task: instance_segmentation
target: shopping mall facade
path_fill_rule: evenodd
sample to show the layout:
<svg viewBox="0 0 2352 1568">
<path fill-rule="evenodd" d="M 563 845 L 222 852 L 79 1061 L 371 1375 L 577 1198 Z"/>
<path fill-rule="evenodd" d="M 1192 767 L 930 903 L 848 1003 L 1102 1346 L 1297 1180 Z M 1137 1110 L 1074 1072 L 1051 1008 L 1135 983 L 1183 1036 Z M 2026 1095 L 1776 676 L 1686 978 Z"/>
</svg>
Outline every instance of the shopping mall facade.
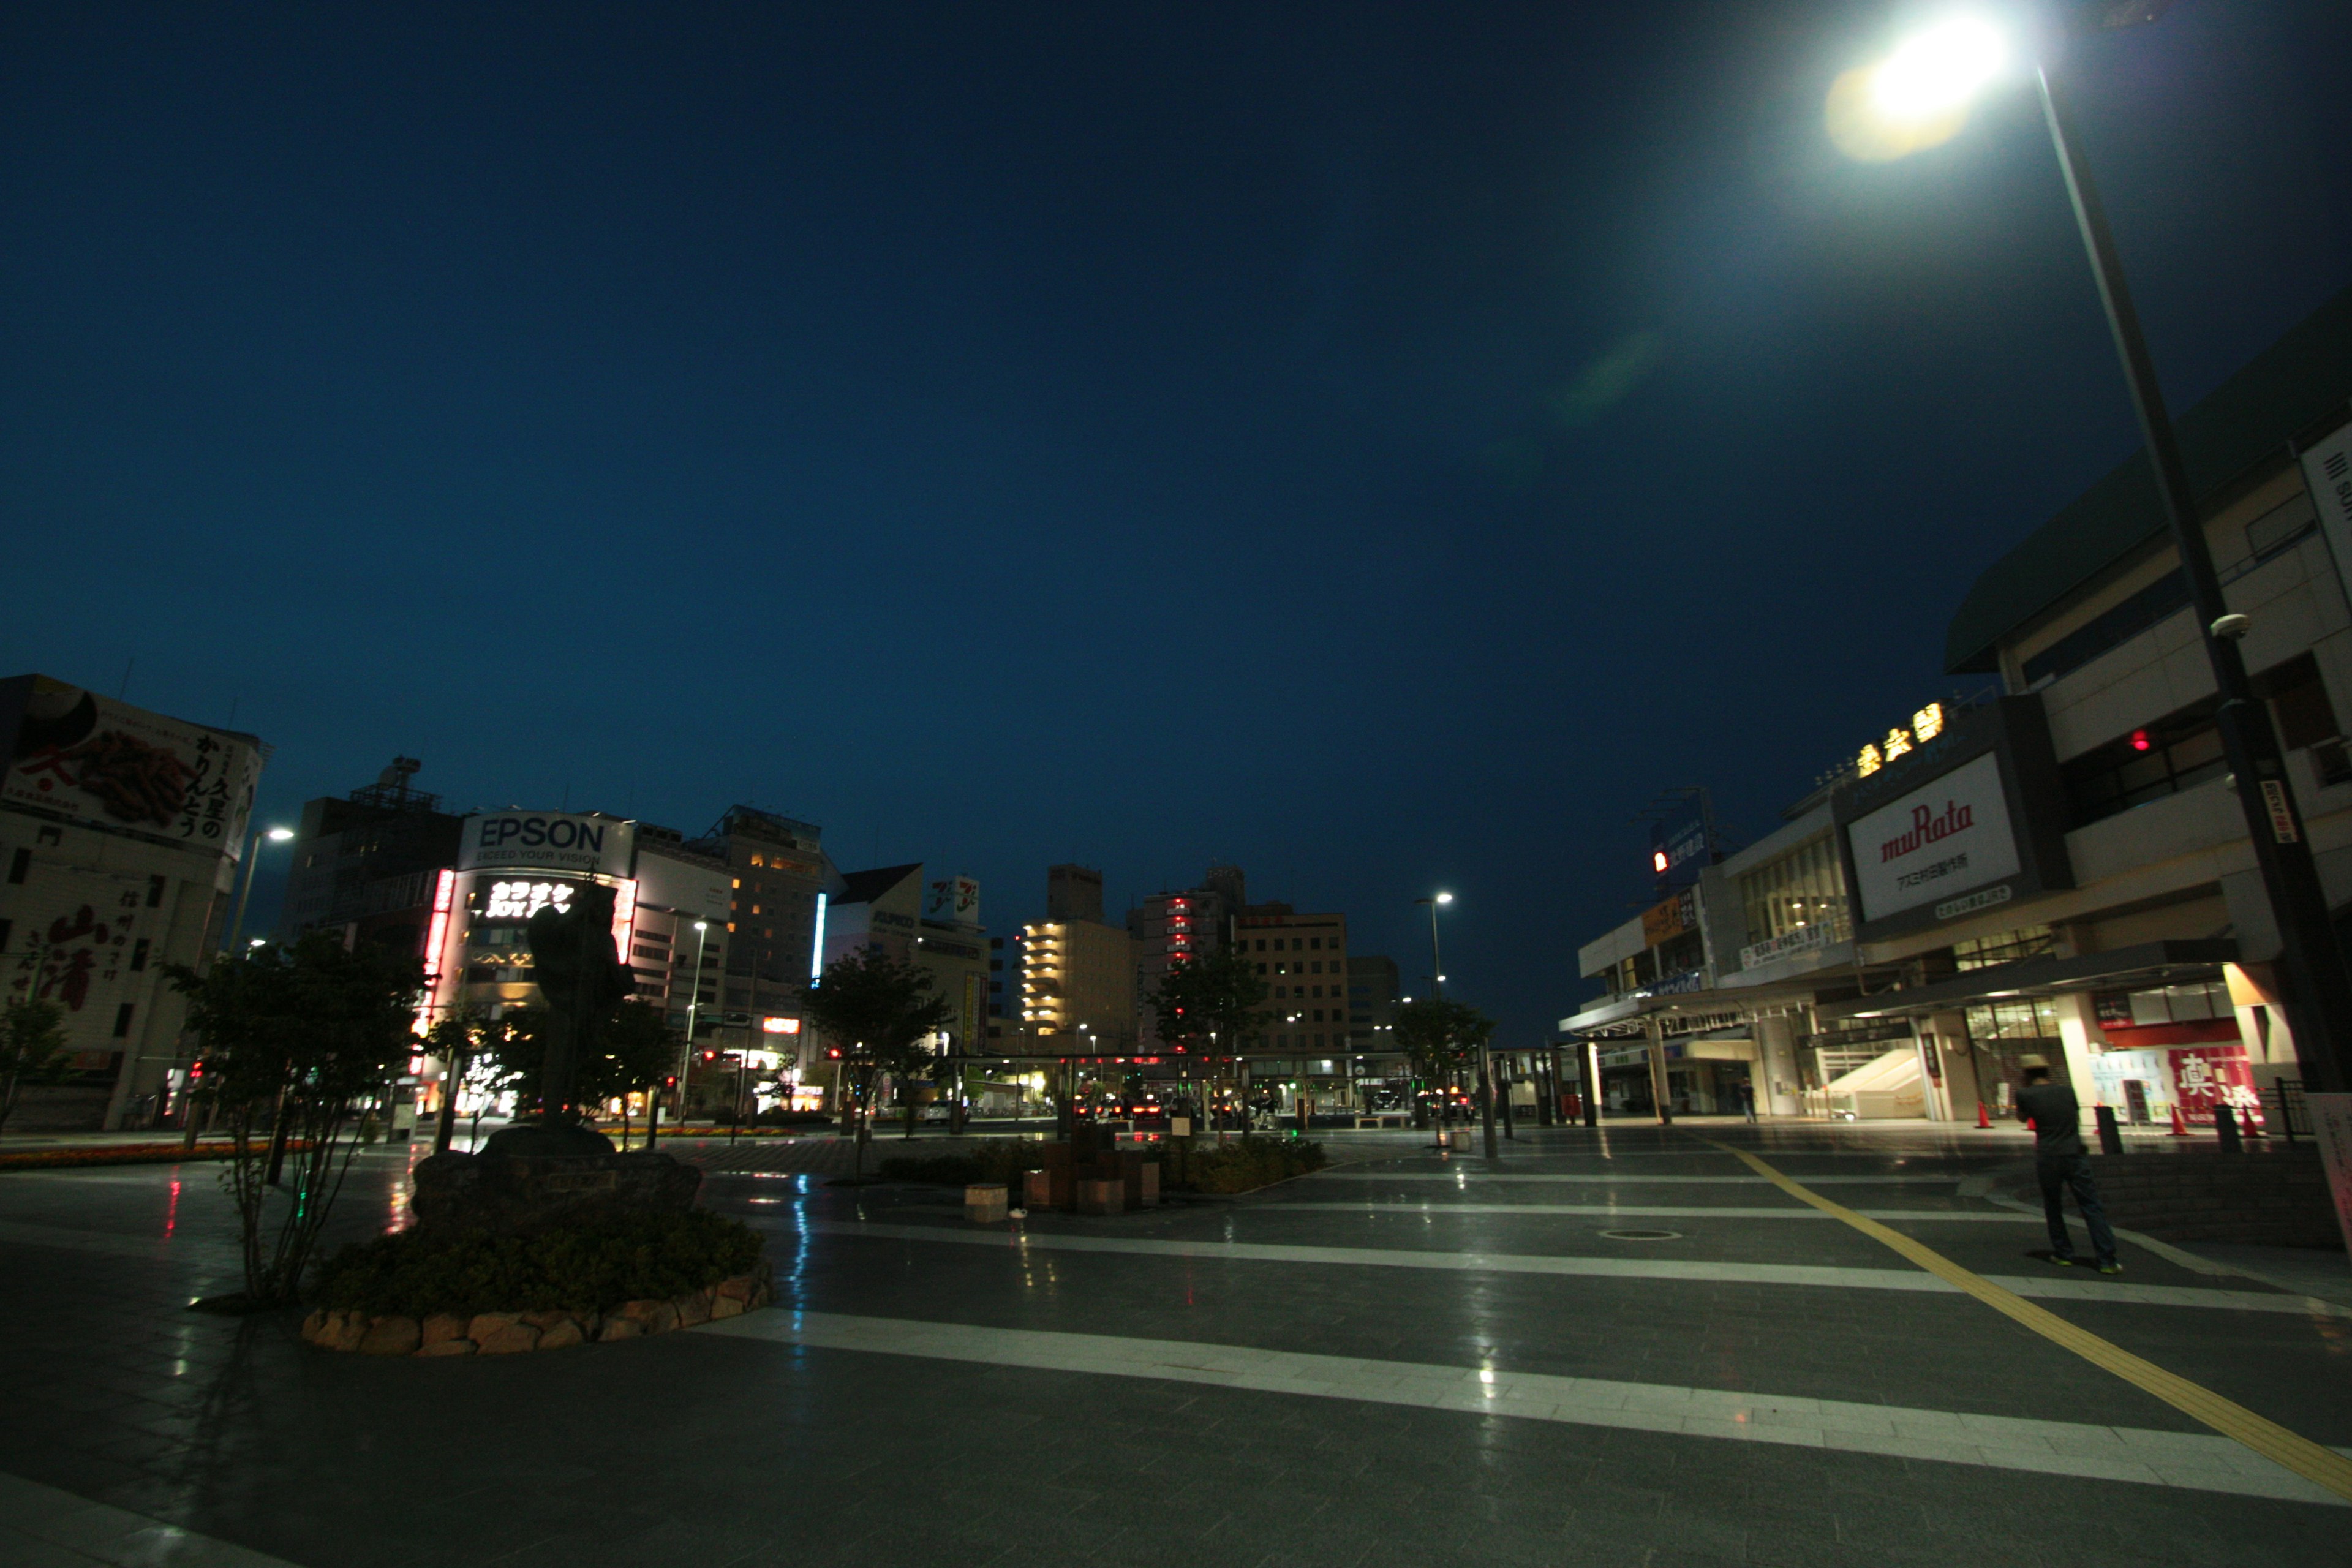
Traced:
<svg viewBox="0 0 2352 1568">
<path fill-rule="evenodd" d="M 1764 1114 L 1962 1119 L 2008 1109 L 2026 1055 L 2062 1064 L 2086 1108 L 2105 1103 L 2127 1122 L 2211 1124 L 2218 1103 L 2264 1118 L 2302 1075 L 2276 992 L 2277 933 L 2215 727 L 2216 689 L 2145 460 L 2135 455 L 1981 575 L 1949 624 L 1946 668 L 1984 689 L 1858 724 L 1854 751 L 1768 836 L 1732 853 L 1714 843 L 1660 885 L 1656 905 L 1580 949 L 1580 973 L 1604 991 L 1559 1024 L 1618 1110 L 1736 1111 L 1748 1094 Z M 2231 611 L 2248 617 L 2240 649 L 2287 753 L 2287 779 L 2340 930 L 2352 905 L 2352 756 L 2338 717 L 2352 706 L 2352 290 L 2331 301 L 2181 417 L 2179 428 Z"/>
</svg>

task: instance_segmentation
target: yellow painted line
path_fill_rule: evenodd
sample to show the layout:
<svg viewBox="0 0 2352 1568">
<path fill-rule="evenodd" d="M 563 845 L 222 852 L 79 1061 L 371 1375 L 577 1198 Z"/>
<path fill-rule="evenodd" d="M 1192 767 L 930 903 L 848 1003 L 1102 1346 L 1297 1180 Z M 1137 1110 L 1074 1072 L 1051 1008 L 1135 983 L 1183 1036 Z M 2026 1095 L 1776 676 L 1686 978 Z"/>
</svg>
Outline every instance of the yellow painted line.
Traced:
<svg viewBox="0 0 2352 1568">
<path fill-rule="evenodd" d="M 1732 1155 L 1791 1196 L 1837 1218 L 2035 1332 L 2165 1402 L 2208 1426 L 2347 1500 L 2352 1501 L 2352 1460 L 2263 1417 L 2218 1394 L 2126 1351 L 1979 1276 L 1911 1237 L 1817 1194 L 1753 1154 L 1693 1133 L 1696 1140 Z"/>
</svg>

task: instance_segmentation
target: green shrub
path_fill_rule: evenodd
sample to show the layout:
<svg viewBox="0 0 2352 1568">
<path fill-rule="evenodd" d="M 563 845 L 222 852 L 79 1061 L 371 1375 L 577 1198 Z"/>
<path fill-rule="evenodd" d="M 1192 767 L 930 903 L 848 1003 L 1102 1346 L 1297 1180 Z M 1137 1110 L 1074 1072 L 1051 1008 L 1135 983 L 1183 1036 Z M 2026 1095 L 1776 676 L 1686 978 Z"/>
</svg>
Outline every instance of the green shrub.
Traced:
<svg viewBox="0 0 2352 1568">
<path fill-rule="evenodd" d="M 1314 1142 L 1250 1135 L 1221 1144 L 1206 1139 L 1194 1139 L 1181 1148 L 1172 1148 L 1171 1170 L 1162 1172 L 1170 1185 L 1208 1194 L 1235 1194 L 1323 1168 L 1329 1163 L 1320 1144 Z"/>
<path fill-rule="evenodd" d="M 1024 1171 L 1043 1165 L 1041 1144 L 1022 1140 L 992 1140 L 974 1142 L 951 1153 L 929 1156 L 898 1156 L 883 1159 L 878 1173 L 885 1180 L 956 1185 L 999 1183 L 1017 1191 Z"/>
<path fill-rule="evenodd" d="M 508 1310 L 605 1310 L 628 1300 L 673 1298 L 755 1268 L 763 1245 L 759 1235 L 739 1221 L 700 1208 L 678 1212 L 604 1216 L 525 1237 L 493 1237 L 478 1231 L 429 1239 L 415 1230 L 400 1232 L 346 1247 L 319 1268 L 314 1294 L 317 1304 L 327 1309 L 404 1316 Z"/>
</svg>

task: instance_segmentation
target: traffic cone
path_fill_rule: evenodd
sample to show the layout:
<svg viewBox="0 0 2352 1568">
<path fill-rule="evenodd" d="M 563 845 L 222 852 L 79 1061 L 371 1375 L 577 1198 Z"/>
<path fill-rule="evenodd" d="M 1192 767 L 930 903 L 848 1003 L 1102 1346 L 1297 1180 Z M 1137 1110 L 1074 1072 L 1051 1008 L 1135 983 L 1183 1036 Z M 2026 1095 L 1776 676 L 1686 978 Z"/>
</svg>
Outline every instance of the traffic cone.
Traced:
<svg viewBox="0 0 2352 1568">
<path fill-rule="evenodd" d="M 1985 1103 L 1980 1100 L 1977 1104 L 1978 1113 L 1977 1127 L 1981 1130 L 1990 1130 L 1991 1124 Z"/>
<path fill-rule="evenodd" d="M 2171 1102 L 2171 1136 L 2189 1136 L 2189 1129 L 2178 1101 Z"/>
</svg>

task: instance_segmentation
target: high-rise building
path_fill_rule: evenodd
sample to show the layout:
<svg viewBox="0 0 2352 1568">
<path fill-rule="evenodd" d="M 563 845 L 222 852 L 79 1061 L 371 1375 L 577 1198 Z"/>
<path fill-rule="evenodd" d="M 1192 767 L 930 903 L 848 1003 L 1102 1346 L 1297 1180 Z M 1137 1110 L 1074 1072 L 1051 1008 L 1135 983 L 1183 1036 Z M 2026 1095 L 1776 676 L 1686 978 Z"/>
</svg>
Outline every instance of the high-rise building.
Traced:
<svg viewBox="0 0 2352 1568">
<path fill-rule="evenodd" d="M 440 810 L 440 796 L 412 787 L 421 765 L 415 758 L 396 757 L 374 783 L 339 797 L 320 797 L 306 803 L 293 843 L 277 931 L 288 940 L 313 930 L 341 931 L 350 939 L 377 942 L 421 958 L 425 954 L 439 872 L 457 862 L 465 817 Z"/>
<path fill-rule="evenodd" d="M 1279 902 L 1245 906 L 1235 918 L 1234 940 L 1267 982 L 1269 995 L 1260 1011 L 1261 1033 L 1252 1048 L 1278 1052 L 1340 1054 L 1349 1051 L 1346 919 L 1339 913 L 1300 913 Z"/>
<path fill-rule="evenodd" d="M 1139 1013 L 1139 1051 L 1156 1055 L 1161 1044 L 1151 1003 L 1169 970 L 1192 958 L 1217 951 L 1228 937 L 1230 921 L 1245 899 L 1243 874 L 1238 867 L 1213 865 L 1200 888 L 1152 895 L 1129 910 L 1126 923 L 1135 943 L 1135 994 Z"/>
<path fill-rule="evenodd" d="M 152 1126 L 173 1113 L 186 1078 L 181 1037 L 186 1005 L 162 972 L 167 963 L 203 966 L 229 933 L 240 877 L 249 888 L 247 822 L 266 749 L 254 736 L 168 718 L 50 678 L 28 674 L 0 684 L 0 1000 L 44 999 L 62 1007 L 68 1039 L 64 1081 L 26 1089 L 11 1131 Z"/>
<path fill-rule="evenodd" d="M 823 961 L 824 910 L 830 869 L 818 826 L 740 804 L 686 847 L 726 864 L 732 895 L 721 1010 L 743 1017 L 798 1016 L 804 988 Z"/>
<path fill-rule="evenodd" d="M 982 1050 L 987 1035 L 989 964 L 987 937 L 979 919 L 978 884 L 966 877 L 927 879 L 921 862 L 899 866 L 843 873 L 835 879 L 825 914 L 824 961 L 827 963 L 868 946 L 923 969 L 933 980 L 933 994 L 949 1001 L 953 1011 L 947 1031 L 954 1049 Z"/>
<path fill-rule="evenodd" d="M 1102 873 L 1071 864 L 1048 868 L 1048 920 L 1024 927 L 1019 938 L 1021 959 L 1019 1008 L 1014 1016 L 1039 1048 L 1118 1056 L 1136 1053 L 1139 1032 L 1137 998 L 1138 942 L 1132 933 L 1102 921 Z M 1179 915 L 1178 934 L 1186 934 L 1190 917 Z"/>
</svg>

